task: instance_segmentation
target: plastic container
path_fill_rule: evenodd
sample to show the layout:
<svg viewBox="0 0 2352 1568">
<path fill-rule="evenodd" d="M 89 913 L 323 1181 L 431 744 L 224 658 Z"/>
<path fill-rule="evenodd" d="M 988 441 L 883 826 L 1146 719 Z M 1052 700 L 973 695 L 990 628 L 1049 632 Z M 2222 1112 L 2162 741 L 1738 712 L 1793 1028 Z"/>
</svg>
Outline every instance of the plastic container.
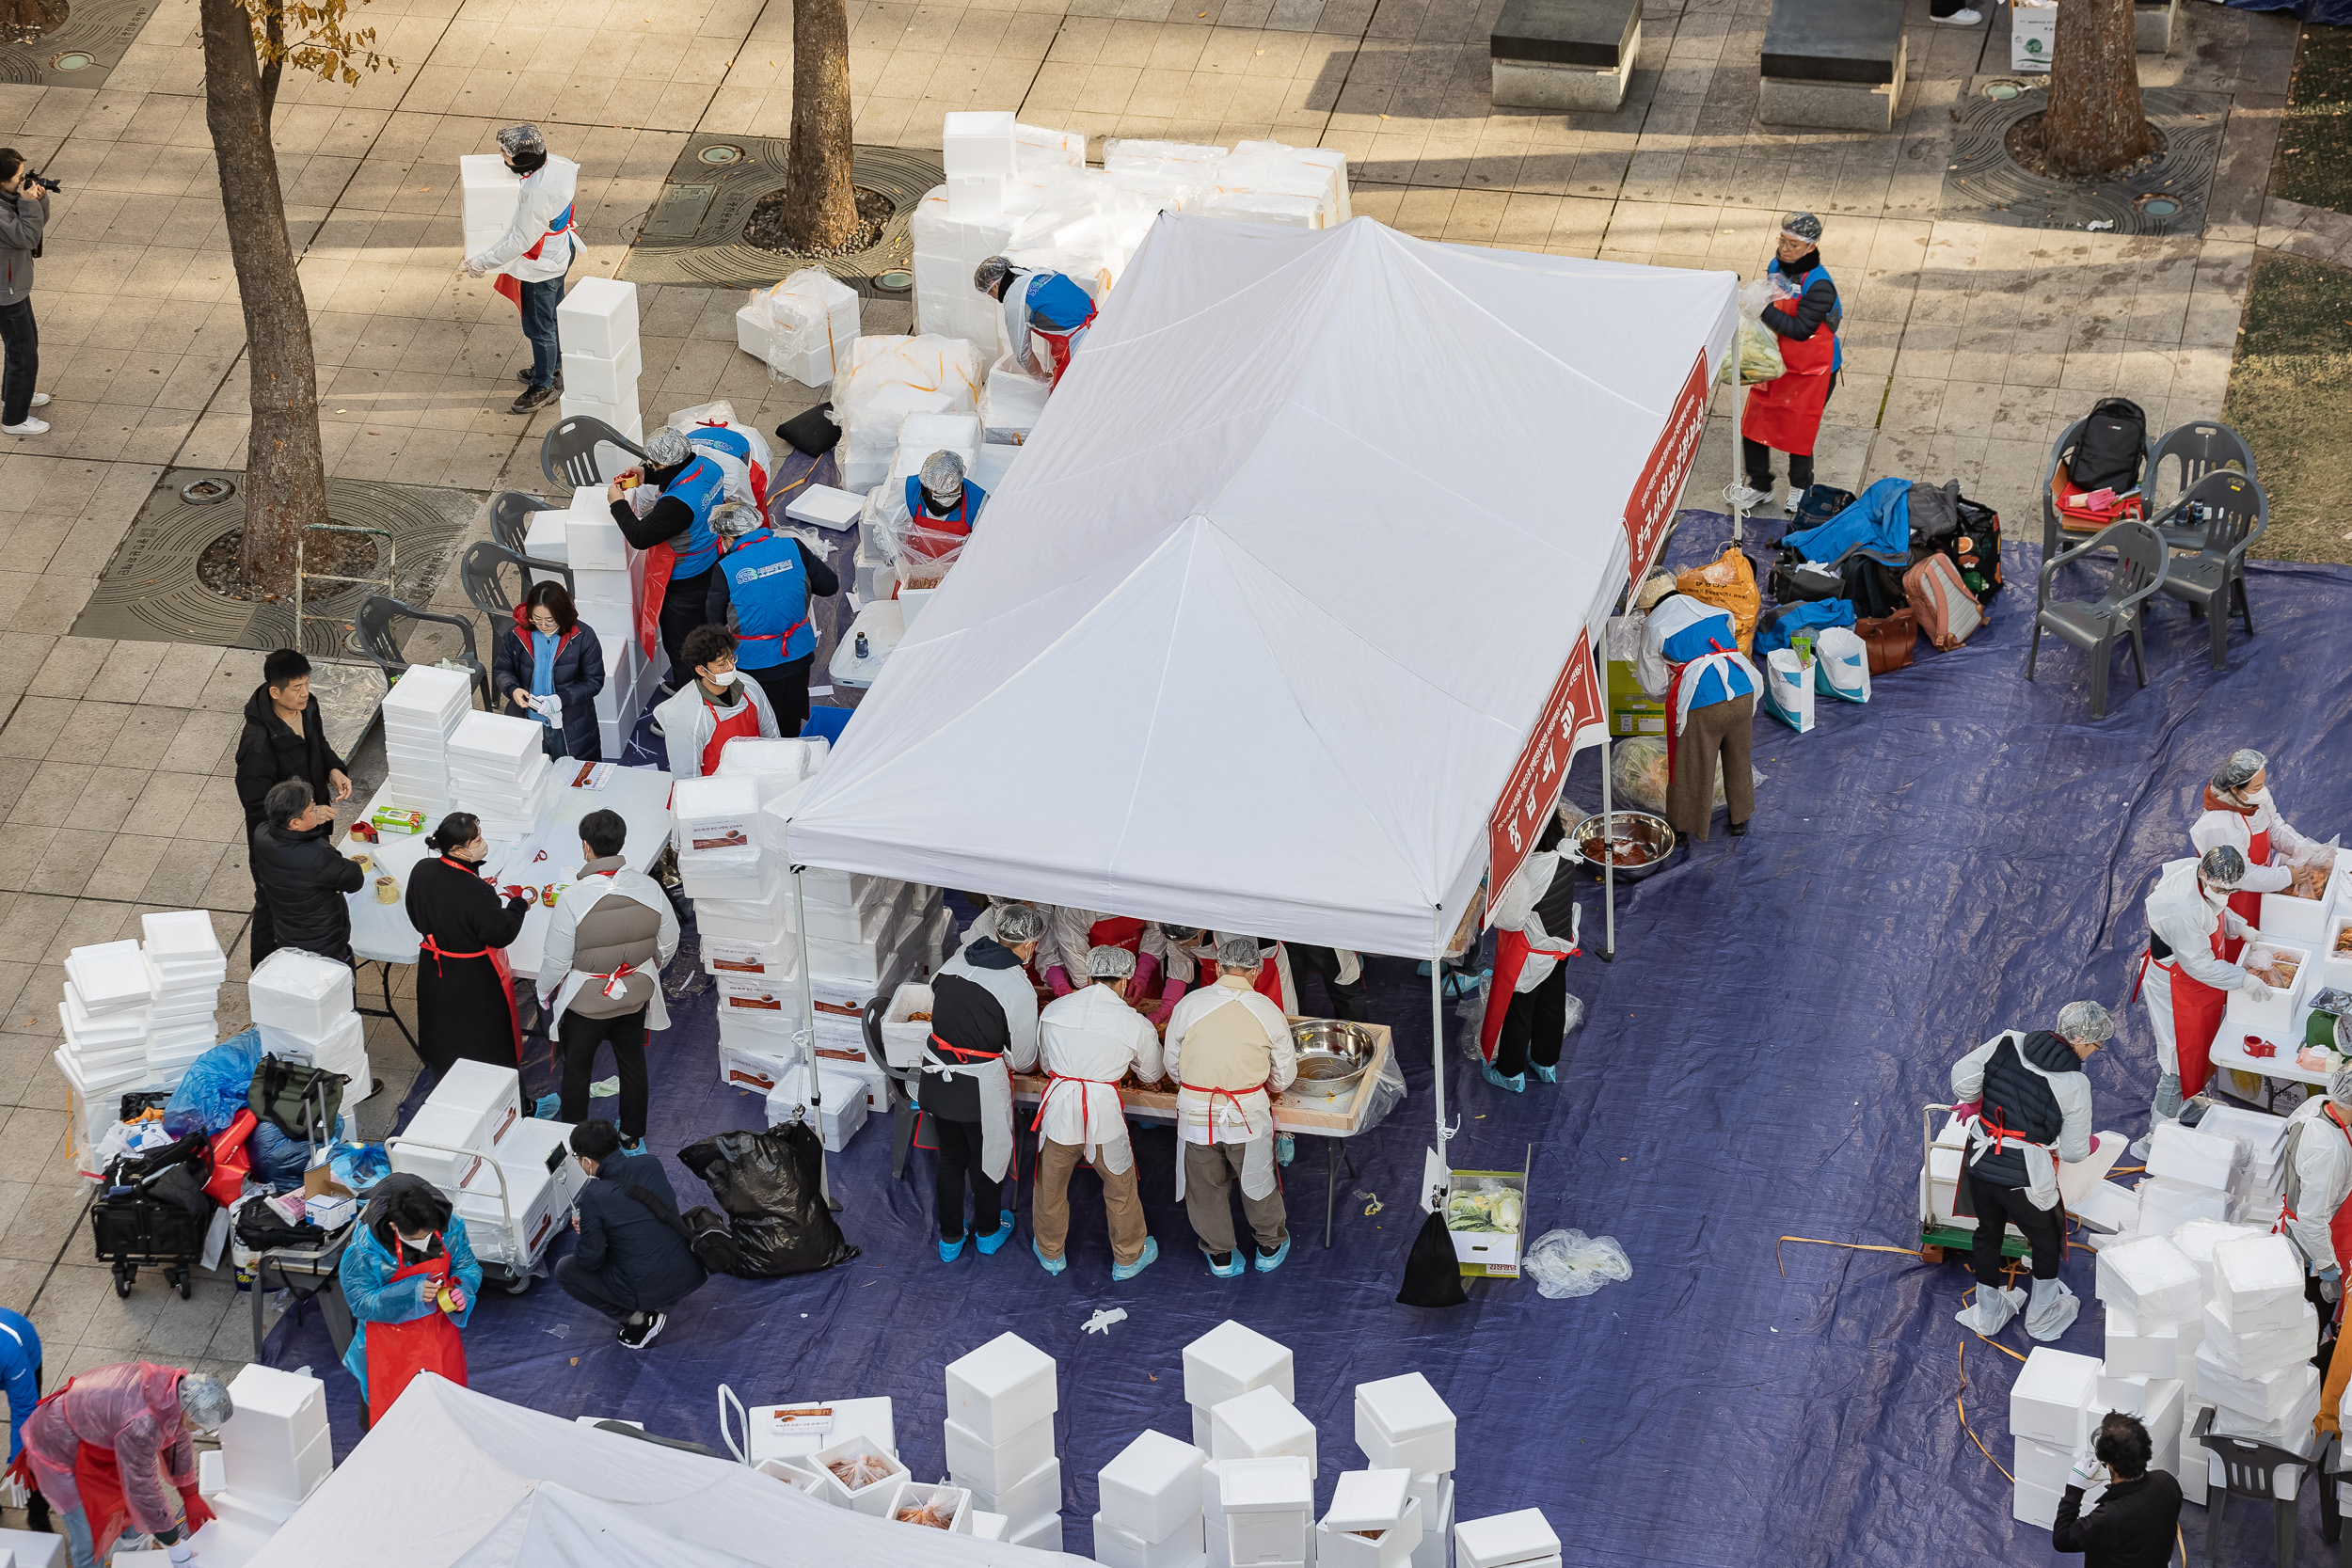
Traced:
<svg viewBox="0 0 2352 1568">
<path fill-rule="evenodd" d="M 1105 1522 L 1137 1541 L 1161 1544 L 1191 1525 L 1195 1552 L 1200 1551 L 1200 1474 L 1206 1455 L 1193 1445 L 1157 1432 L 1145 1431 L 1099 1472 L 1097 1529 Z"/>
<path fill-rule="evenodd" d="M 946 1417 L 985 1443 L 997 1444 L 1051 1415 L 1058 1408 L 1055 1358 L 1008 1331 L 946 1366 Z"/>
<path fill-rule="evenodd" d="M 1184 1397 L 1189 1404 L 1202 1410 L 1262 1387 L 1272 1387 L 1285 1402 L 1295 1399 L 1293 1352 L 1267 1337 L 1234 1321 L 1228 1320 L 1184 1347 L 1183 1354 Z"/>
<path fill-rule="evenodd" d="M 1287 1456 L 1302 1458 L 1312 1464 L 1316 1455 L 1316 1433 L 1312 1424 L 1273 1387 L 1262 1387 L 1211 1407 L 1211 1454 L 1217 1459 L 1253 1459 Z"/>
</svg>

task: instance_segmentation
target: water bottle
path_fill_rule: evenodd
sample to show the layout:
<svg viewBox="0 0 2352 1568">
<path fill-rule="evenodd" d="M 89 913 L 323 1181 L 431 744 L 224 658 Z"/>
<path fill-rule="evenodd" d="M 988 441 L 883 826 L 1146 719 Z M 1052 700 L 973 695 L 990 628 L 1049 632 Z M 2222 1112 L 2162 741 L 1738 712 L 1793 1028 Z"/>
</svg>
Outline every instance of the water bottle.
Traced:
<svg viewBox="0 0 2352 1568">
<path fill-rule="evenodd" d="M 855 637 L 854 645 L 854 657 L 861 661 L 869 657 L 867 636 L 861 630 Z"/>
</svg>

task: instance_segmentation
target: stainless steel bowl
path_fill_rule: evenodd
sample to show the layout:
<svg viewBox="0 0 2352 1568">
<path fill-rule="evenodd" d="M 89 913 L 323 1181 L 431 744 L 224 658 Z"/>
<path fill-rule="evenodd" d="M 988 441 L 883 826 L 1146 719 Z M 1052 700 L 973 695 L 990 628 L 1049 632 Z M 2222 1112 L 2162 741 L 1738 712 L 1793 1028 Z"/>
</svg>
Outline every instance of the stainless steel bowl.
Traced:
<svg viewBox="0 0 2352 1568">
<path fill-rule="evenodd" d="M 1371 1063 L 1374 1046 L 1369 1034 L 1357 1024 L 1340 1020 L 1311 1020 L 1292 1024 L 1298 1072 L 1288 1092 L 1298 1100 L 1334 1101 L 1355 1089 Z"/>
<path fill-rule="evenodd" d="M 1360 1061 L 1369 1060 L 1374 1045 L 1370 1034 L 1359 1024 L 1342 1020 L 1318 1019 L 1298 1021 L 1292 1023 L 1295 1049 L 1301 1053 L 1322 1052 L 1343 1055 Z"/>
<path fill-rule="evenodd" d="M 1622 855 L 1630 847 L 1645 856 L 1640 864 L 1615 863 L 1614 874 L 1619 880 L 1638 880 L 1657 872 L 1672 860 L 1678 837 L 1664 818 L 1646 813 L 1621 809 L 1612 812 L 1606 821 L 1598 815 L 1587 817 L 1569 831 L 1568 840 L 1578 859 L 1597 874 L 1603 869 L 1603 841 L 1618 846 L 1615 853 Z"/>
</svg>

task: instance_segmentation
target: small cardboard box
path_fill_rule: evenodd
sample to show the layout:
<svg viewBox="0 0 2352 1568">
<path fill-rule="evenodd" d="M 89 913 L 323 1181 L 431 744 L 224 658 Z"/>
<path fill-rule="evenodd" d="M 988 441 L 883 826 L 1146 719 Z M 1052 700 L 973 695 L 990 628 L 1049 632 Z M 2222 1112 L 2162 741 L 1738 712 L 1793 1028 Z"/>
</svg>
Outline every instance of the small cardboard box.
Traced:
<svg viewBox="0 0 2352 1568">
<path fill-rule="evenodd" d="M 1478 1190 L 1483 1182 L 1500 1182 L 1518 1191 L 1521 1199 L 1521 1231 L 1516 1232 L 1457 1231 L 1449 1227 L 1449 1232 L 1462 1274 L 1470 1277 L 1518 1277 L 1525 1227 L 1528 1166 L 1518 1171 L 1453 1171 L 1448 1203 L 1454 1193 Z"/>
</svg>

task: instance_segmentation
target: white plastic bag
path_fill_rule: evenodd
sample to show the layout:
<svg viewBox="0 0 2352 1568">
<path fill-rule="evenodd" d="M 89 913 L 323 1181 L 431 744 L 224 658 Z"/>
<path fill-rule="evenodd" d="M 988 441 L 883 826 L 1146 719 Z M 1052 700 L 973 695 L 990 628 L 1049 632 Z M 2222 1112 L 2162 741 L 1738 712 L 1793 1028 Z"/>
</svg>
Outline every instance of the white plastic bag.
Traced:
<svg viewBox="0 0 2352 1568">
<path fill-rule="evenodd" d="M 1551 1230 L 1537 1239 L 1526 1253 L 1522 1265 L 1524 1273 L 1535 1282 L 1539 1293 L 1547 1299 L 1567 1299 L 1594 1294 L 1609 1282 L 1629 1280 L 1633 1274 L 1629 1257 L 1613 1236 L 1590 1237 L 1577 1229 Z"/>
<path fill-rule="evenodd" d="M 1740 325 L 1735 341 L 1735 353 L 1727 357 L 1724 378 L 1728 381 L 1736 374 L 1740 385 L 1753 385 L 1776 379 L 1787 372 L 1777 336 L 1761 324 L 1761 314 L 1785 293 L 1771 276 L 1756 278 L 1741 288 L 1739 299 Z"/>
<path fill-rule="evenodd" d="M 1817 690 L 1851 703 L 1867 704 L 1871 694 L 1867 645 L 1855 631 L 1842 626 L 1821 628 L 1815 641 Z"/>
<path fill-rule="evenodd" d="M 1792 649 L 1776 649 L 1769 654 L 1764 671 L 1767 706 L 1772 714 L 1801 734 L 1811 732 L 1816 722 L 1814 682 L 1810 663 Z"/>
<path fill-rule="evenodd" d="M 1031 372 L 1009 355 L 999 358 L 991 368 L 979 402 L 979 415 L 986 441 L 1017 444 L 1025 440 L 1042 413 L 1051 387 L 1050 382 Z"/>
<path fill-rule="evenodd" d="M 819 267 L 794 272 L 769 291 L 766 301 L 771 319 L 767 358 L 772 379 L 790 379 L 813 388 L 827 386 L 847 364 L 850 350 L 859 335 L 859 308 L 857 292 Z"/>
<path fill-rule="evenodd" d="M 851 348 L 849 369 L 834 388 L 834 415 L 845 433 L 838 452 L 845 488 L 863 491 L 880 483 L 886 476 L 905 417 L 920 413 L 976 414 L 982 367 L 977 349 L 970 341 L 927 336 L 862 336 Z"/>
</svg>

